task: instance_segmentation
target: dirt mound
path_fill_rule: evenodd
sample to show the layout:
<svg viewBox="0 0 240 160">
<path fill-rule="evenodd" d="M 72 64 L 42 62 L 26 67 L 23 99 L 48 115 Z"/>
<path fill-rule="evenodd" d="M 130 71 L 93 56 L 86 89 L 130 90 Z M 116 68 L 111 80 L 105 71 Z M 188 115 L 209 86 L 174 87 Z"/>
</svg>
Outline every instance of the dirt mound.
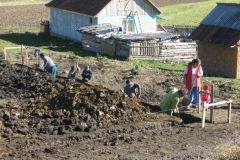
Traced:
<svg viewBox="0 0 240 160">
<path fill-rule="evenodd" d="M 12 65 L 5 61 L 0 61 L 0 75 L 1 73 L 0 86 L 1 89 L 0 94 L 1 98 L 7 97 L 11 99 L 6 103 L 1 103 L 0 107 L 2 108 L 1 116 L 3 125 L 2 130 L 5 136 L 13 135 L 14 133 L 27 134 L 31 132 L 37 132 L 51 134 L 63 134 L 72 131 L 90 131 L 99 128 L 107 127 L 120 124 L 128 124 L 134 122 L 139 122 L 147 118 L 159 119 L 160 117 L 165 115 L 156 115 L 146 116 L 149 111 L 148 107 L 145 107 L 132 99 L 127 97 L 126 94 L 121 91 L 110 90 L 100 85 L 90 86 L 92 85 L 71 81 L 65 78 L 59 77 L 56 79 L 52 78 L 51 75 L 39 69 L 34 69 L 21 65 Z"/>
</svg>

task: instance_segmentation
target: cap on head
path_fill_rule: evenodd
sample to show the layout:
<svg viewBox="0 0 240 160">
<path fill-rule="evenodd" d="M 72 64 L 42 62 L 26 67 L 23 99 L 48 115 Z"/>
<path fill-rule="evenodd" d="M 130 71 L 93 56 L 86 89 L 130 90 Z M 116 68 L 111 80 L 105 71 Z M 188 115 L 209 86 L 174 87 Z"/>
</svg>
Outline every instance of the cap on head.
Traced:
<svg viewBox="0 0 240 160">
<path fill-rule="evenodd" d="M 207 84 L 205 84 L 203 88 L 204 88 L 205 91 L 209 91 L 210 90 L 210 86 Z"/>
<path fill-rule="evenodd" d="M 126 79 L 126 84 L 129 84 L 130 82 L 129 78 L 127 81 Z"/>
</svg>

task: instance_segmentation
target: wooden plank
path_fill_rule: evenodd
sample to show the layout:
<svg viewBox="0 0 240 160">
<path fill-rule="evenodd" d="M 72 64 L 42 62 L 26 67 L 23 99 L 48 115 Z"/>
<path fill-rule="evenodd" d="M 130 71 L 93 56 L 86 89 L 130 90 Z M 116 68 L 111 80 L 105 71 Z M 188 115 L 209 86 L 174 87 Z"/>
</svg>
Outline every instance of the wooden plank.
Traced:
<svg viewBox="0 0 240 160">
<path fill-rule="evenodd" d="M 6 49 L 21 49 L 21 45 L 20 47 L 3 47 Z"/>
<path fill-rule="evenodd" d="M 206 103 L 206 107 L 217 106 L 218 105 L 232 103 L 234 101 L 230 100 L 228 101 L 223 101 L 215 103 L 207 104 Z"/>
</svg>

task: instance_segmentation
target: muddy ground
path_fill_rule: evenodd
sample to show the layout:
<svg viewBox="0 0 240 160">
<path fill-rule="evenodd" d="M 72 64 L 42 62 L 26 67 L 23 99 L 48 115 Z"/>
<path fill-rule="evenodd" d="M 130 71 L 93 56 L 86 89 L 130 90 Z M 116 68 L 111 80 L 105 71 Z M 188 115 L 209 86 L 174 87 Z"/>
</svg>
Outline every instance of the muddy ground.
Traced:
<svg viewBox="0 0 240 160">
<path fill-rule="evenodd" d="M 58 65 L 58 77 L 55 79 L 34 65 L 39 61 L 29 52 L 29 64 L 23 66 L 15 63 L 21 63 L 21 55 L 8 55 L 11 64 L 5 61 L 1 52 L 0 57 L 0 126 L 1 130 L 0 145 L 0 159 L 7 159 L 91 159 L 117 159 L 124 160 L 132 158 L 145 159 L 215 159 L 224 151 L 234 145 L 239 144 L 240 116 L 240 108 L 238 104 L 233 104 L 231 124 L 227 124 L 228 118 L 227 106 L 223 105 L 214 109 L 213 123 L 209 123 L 209 111 L 207 111 L 206 126 L 203 130 L 201 126 L 201 115 L 195 108 L 188 111 L 182 111 L 180 115 L 181 119 L 175 116 L 171 117 L 161 113 L 157 113 L 159 102 L 166 93 L 168 87 L 173 86 L 179 88 L 183 87 L 181 73 L 150 68 L 139 68 L 139 75 L 130 76 L 129 71 L 133 66 L 128 62 L 111 59 L 91 57 L 83 57 L 48 54 Z M 2 13 L 8 13 L 6 17 L 1 14 L 1 24 L 12 25 L 22 25 L 32 23 L 38 24 L 40 19 L 47 19 L 49 14 L 42 5 L 5 7 L 1 8 Z M 82 69 L 88 63 L 93 71 L 93 79 L 87 83 L 82 83 L 80 74 L 78 74 L 76 82 L 70 81 L 65 78 L 70 66 L 77 61 Z M 142 94 L 138 103 L 128 98 L 122 91 L 127 77 L 140 84 L 142 88 Z M 236 85 L 232 82 L 216 81 L 207 81 L 216 87 L 217 93 L 220 97 L 231 97 L 229 91 Z M 26 17 L 25 21 L 8 20 L 17 15 Z M 33 12 L 39 7 L 45 12 Z M 32 13 L 36 13 L 35 18 L 31 18 Z M 12 8 L 12 12 L 7 12 Z M 180 122 L 182 118 L 184 123 Z"/>
<path fill-rule="evenodd" d="M 1 131 L 2 137 L 0 141 L 2 147 L 1 152 L 2 159 L 123 159 L 127 159 L 135 156 L 139 159 L 213 159 L 225 149 L 230 146 L 238 143 L 240 120 L 240 107 L 236 104 L 233 105 L 232 116 L 232 123 L 228 124 L 227 114 L 228 115 L 226 104 L 214 110 L 214 114 L 213 123 L 209 123 L 209 111 L 207 111 L 206 127 L 202 130 L 201 125 L 201 113 L 199 113 L 193 108 L 189 111 L 182 111 L 180 115 L 184 122 L 183 125 L 177 116 L 171 117 L 161 113 L 156 113 L 159 102 L 166 93 L 167 88 L 170 86 L 182 87 L 182 77 L 179 73 L 148 68 L 139 68 L 139 75 L 135 75 L 130 79 L 142 85 L 142 95 L 138 103 L 127 97 L 121 90 L 125 86 L 126 71 L 132 68 L 129 63 L 112 59 L 104 59 L 100 61 L 96 58 L 92 57 L 85 58 L 74 56 L 70 56 L 50 54 L 50 55 L 58 65 L 58 76 L 55 80 L 47 73 L 35 67 L 37 60 L 30 52 L 29 55 L 30 62 L 27 67 L 19 64 L 12 65 L 5 61 L 0 61 L 1 80 L 0 82 L 1 90 L 0 94 L 1 98 Z M 65 78 L 70 65 L 76 61 L 79 62 L 81 69 L 86 64 L 90 64 L 93 72 L 93 79 L 86 83 L 82 83 L 80 74 L 78 74 L 75 82 L 70 81 Z M 12 55 L 12 60 L 16 58 Z"/>
</svg>

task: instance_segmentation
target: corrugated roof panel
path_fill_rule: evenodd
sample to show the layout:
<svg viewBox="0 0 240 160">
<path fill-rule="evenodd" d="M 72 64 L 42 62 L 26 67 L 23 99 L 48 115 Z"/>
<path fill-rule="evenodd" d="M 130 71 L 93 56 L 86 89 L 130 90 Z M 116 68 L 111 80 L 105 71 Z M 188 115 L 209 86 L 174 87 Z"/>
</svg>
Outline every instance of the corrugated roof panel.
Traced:
<svg viewBox="0 0 240 160">
<path fill-rule="evenodd" d="M 53 0 L 45 5 L 48 7 L 56 8 L 60 9 L 74 12 L 86 15 L 92 16 L 96 16 L 111 0 Z"/>
<path fill-rule="evenodd" d="M 204 37 L 210 33 L 212 28 L 214 27 L 212 26 L 205 26 L 204 30 L 197 36 L 197 40 L 202 41 L 200 40 L 204 39 Z"/>
<path fill-rule="evenodd" d="M 225 28 L 219 28 L 219 29 L 213 36 L 210 42 L 218 44 L 221 44 L 222 38 L 227 31 L 229 29 Z"/>
<path fill-rule="evenodd" d="M 199 26 L 191 33 L 189 38 L 193 40 L 199 40 L 197 38 L 202 31 L 203 31 L 206 26 L 207 25 L 201 25 Z"/>
<path fill-rule="evenodd" d="M 240 39 L 240 31 L 239 30 L 237 31 L 236 32 L 233 36 L 232 38 L 231 36 L 231 40 L 230 38 L 229 41 L 225 44 L 231 46 L 232 46 L 236 44 Z"/>
<path fill-rule="evenodd" d="M 211 30 L 211 32 L 210 32 L 206 35 L 205 36 L 202 40 L 204 42 L 210 42 L 215 33 L 219 30 L 220 27 L 214 26 Z"/>
<path fill-rule="evenodd" d="M 240 30 L 232 29 L 221 27 L 205 25 L 202 24 L 193 31 L 194 35 L 194 38 L 195 39 L 191 38 L 191 34 L 190 37 L 191 39 L 196 40 L 212 43 L 219 44 L 227 45 L 231 46 L 236 44 L 240 39 Z"/>
<path fill-rule="evenodd" d="M 218 43 L 218 44 L 225 45 L 233 36 L 237 31 L 238 30 L 228 29 L 225 33 L 221 38 Z"/>
<path fill-rule="evenodd" d="M 201 24 L 218 26 L 228 28 L 240 30 L 240 6 L 239 4 L 219 3 L 203 20 L 201 23 Z"/>
</svg>

